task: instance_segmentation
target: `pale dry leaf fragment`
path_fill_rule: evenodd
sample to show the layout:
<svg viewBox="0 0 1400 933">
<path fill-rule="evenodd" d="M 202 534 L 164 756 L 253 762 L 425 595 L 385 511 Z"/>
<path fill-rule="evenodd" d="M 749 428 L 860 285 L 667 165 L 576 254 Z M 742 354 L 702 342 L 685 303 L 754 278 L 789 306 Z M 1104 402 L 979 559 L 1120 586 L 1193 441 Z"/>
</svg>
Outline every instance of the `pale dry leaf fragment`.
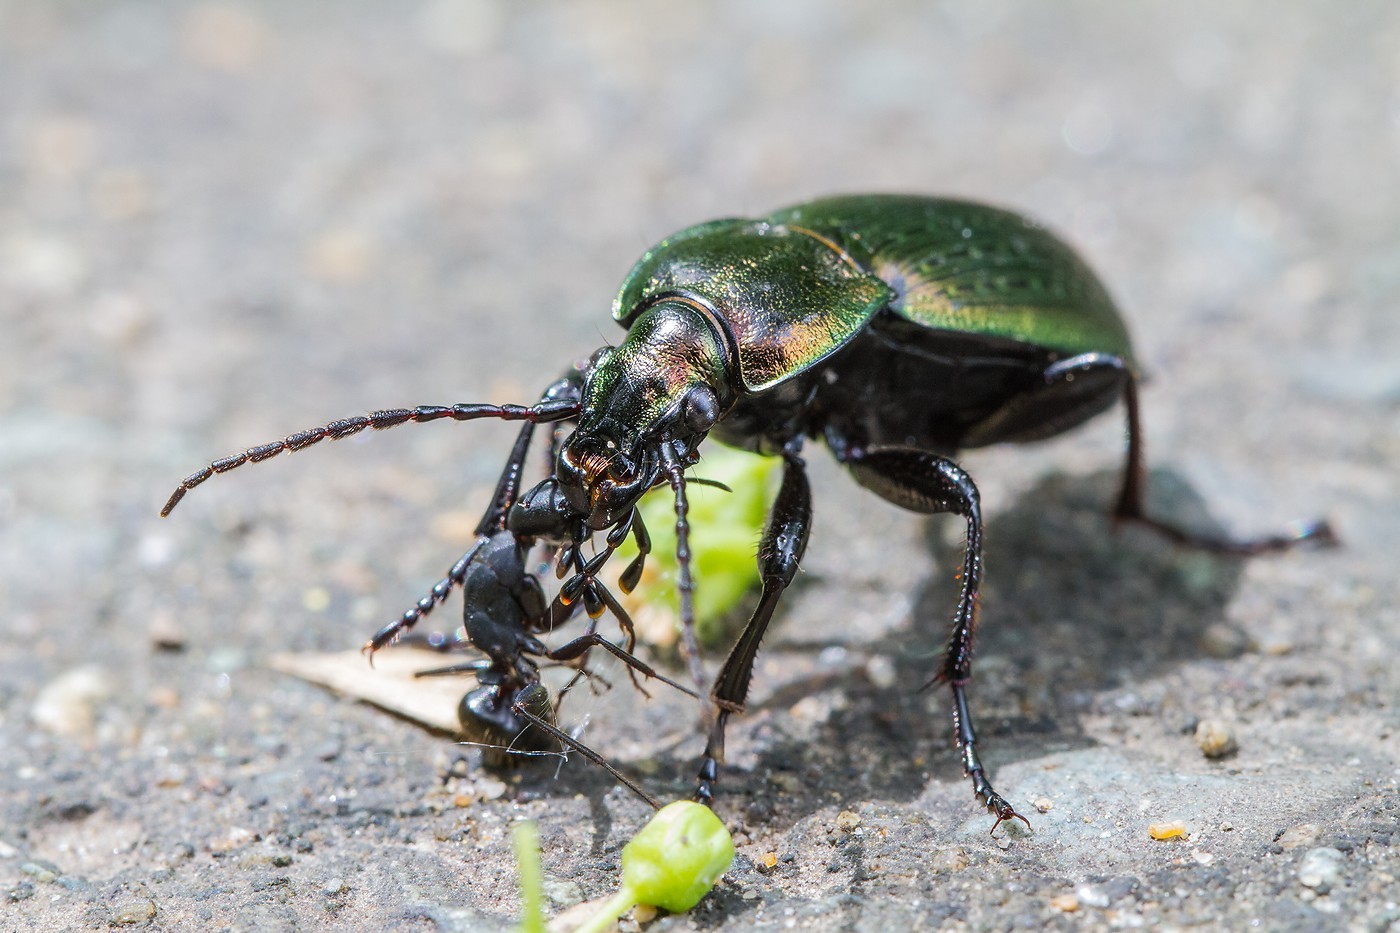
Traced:
<svg viewBox="0 0 1400 933">
<path fill-rule="evenodd" d="M 438 731 L 453 733 L 459 732 L 457 708 L 462 696 L 477 684 L 470 676 L 414 677 L 417 672 L 447 666 L 459 660 L 461 656 L 408 647 L 390 647 L 376 652 L 372 668 L 361 651 L 289 653 L 275 655 L 268 660 L 269 667 L 385 709 Z"/>
</svg>

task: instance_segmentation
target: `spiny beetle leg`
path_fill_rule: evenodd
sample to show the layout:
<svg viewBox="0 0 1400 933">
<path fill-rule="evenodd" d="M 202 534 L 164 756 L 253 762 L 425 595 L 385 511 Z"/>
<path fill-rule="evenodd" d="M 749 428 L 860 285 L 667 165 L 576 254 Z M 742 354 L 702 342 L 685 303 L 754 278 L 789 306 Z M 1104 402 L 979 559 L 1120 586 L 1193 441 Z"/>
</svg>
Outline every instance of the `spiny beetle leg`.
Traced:
<svg viewBox="0 0 1400 933">
<path fill-rule="evenodd" d="M 1011 804 L 994 790 L 976 751 L 976 737 L 966 699 L 964 683 L 954 683 L 952 687 L 954 725 L 958 743 L 961 748 L 965 775 L 972 780 L 975 797 L 997 818 L 990 831 L 993 835 L 1001 823 L 1011 819 L 1020 819 L 1029 830 L 1032 826 L 1025 817 L 1015 811 Z"/>
<path fill-rule="evenodd" d="M 805 550 L 812 521 L 811 496 L 803 462 L 794 451 L 784 456 L 784 476 L 758 551 L 761 591 L 759 603 L 720 671 L 711 693 L 717 708 L 698 775 L 694 799 L 707 805 L 713 800 L 713 785 L 718 781 L 719 765 L 724 759 L 724 737 L 729 715 L 743 712 L 759 647 L 780 597 L 792 580 Z"/>
<path fill-rule="evenodd" d="M 595 582 L 598 596 L 603 601 L 618 623 L 619 627 L 626 639 L 626 652 L 634 653 L 637 641 L 635 625 L 630 615 L 609 589 L 600 582 Z"/>
<path fill-rule="evenodd" d="M 1335 531 L 1326 520 L 1295 523 L 1288 533 L 1247 539 L 1237 539 L 1209 535 L 1188 531 L 1148 515 L 1145 508 L 1146 474 L 1136 380 L 1125 371 L 1123 394 L 1126 409 L 1129 440 L 1123 484 L 1113 514 L 1115 521 L 1136 523 L 1149 528 L 1178 545 L 1215 553 L 1248 556 L 1285 550 L 1306 542 L 1326 547 L 1339 545 L 1340 541 Z"/>
<path fill-rule="evenodd" d="M 625 531 L 620 535 L 608 534 L 606 547 L 587 562 L 582 562 L 577 546 L 572 549 L 572 558 L 577 571 L 560 589 L 547 613 L 548 627 L 551 631 L 573 614 L 581 598 L 590 618 L 596 620 L 607 610 L 613 614 L 626 640 L 626 648 L 618 648 L 607 643 L 608 649 L 629 662 L 628 674 L 634 686 L 646 696 L 647 692 L 636 678 L 636 671 L 642 671 L 647 677 L 655 677 L 693 696 L 698 694 L 657 674 L 650 668 L 635 659 L 636 633 L 634 624 L 628 612 L 596 576 L 626 535 Z M 626 522 L 640 522 L 640 516 L 634 511 Z M 563 660 L 554 651 L 545 655 L 554 660 Z"/>
<path fill-rule="evenodd" d="M 993 788 L 978 755 L 975 731 L 965 696 L 965 687 L 971 677 L 971 661 L 981 574 L 981 547 L 982 525 L 979 494 L 970 476 L 949 459 L 913 448 L 886 448 L 847 451 L 847 464 L 858 483 L 906 509 L 924 513 L 952 513 L 965 517 L 966 531 L 960 590 L 942 669 L 930 683 L 946 682 L 952 690 L 954 737 L 962 756 L 965 774 L 972 781 L 976 798 L 998 818 L 995 826 L 1014 817 L 1030 824 Z"/>
</svg>

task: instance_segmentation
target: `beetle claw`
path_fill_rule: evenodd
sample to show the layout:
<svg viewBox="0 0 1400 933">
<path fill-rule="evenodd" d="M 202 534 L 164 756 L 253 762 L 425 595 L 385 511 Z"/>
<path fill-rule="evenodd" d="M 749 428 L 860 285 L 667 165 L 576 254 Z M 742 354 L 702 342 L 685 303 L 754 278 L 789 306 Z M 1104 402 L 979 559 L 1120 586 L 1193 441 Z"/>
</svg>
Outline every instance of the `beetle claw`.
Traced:
<svg viewBox="0 0 1400 933">
<path fill-rule="evenodd" d="M 988 834 L 995 836 L 996 829 L 1003 823 L 1013 819 L 1022 821 L 1028 831 L 1033 831 L 1029 820 L 1015 810 L 1009 802 L 997 794 L 992 794 L 987 803 L 987 809 L 996 815 L 996 820 Z"/>
</svg>

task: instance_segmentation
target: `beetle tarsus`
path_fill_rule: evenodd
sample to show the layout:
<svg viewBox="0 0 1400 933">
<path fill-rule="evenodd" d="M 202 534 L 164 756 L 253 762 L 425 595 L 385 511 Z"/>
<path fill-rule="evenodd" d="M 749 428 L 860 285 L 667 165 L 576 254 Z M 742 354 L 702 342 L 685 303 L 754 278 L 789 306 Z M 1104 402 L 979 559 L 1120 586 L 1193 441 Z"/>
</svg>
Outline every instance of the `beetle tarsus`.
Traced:
<svg viewBox="0 0 1400 933">
<path fill-rule="evenodd" d="M 1025 826 L 1028 831 L 1033 829 L 1028 819 L 1019 813 L 1000 795 L 993 792 L 986 798 L 985 803 L 987 810 L 995 816 L 996 820 L 989 831 L 989 835 L 995 835 L 995 831 L 1002 823 L 1013 819 L 1020 820 Z"/>
</svg>

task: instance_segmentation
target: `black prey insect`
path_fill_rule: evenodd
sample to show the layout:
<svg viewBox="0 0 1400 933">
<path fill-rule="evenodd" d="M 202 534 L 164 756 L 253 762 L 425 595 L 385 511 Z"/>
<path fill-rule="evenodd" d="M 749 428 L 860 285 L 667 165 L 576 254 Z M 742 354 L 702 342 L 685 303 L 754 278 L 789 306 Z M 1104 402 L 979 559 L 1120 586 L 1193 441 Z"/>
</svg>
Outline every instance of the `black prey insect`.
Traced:
<svg viewBox="0 0 1400 933">
<path fill-rule="evenodd" d="M 411 422 L 492 418 L 527 422 L 483 527 L 484 551 L 471 551 L 422 605 L 424 613 L 457 582 L 468 586 L 467 638 L 484 653 L 472 715 L 500 735 L 525 726 L 520 696 L 539 682 L 534 657 L 572 658 L 603 644 L 591 627 L 583 639 L 551 652 L 538 639 L 541 606 L 528 582 L 501 606 L 471 594 L 473 569 L 532 541 L 557 549 L 565 582 L 559 605 L 583 597 L 592 612 L 612 604 L 596 573 L 627 534 L 645 537 L 634 507 L 647 489 L 669 485 L 675 500 L 680 615 L 693 677 L 702 671 L 694 646 L 687 484 L 705 438 L 783 459 L 783 478 L 758 550 L 761 590 L 758 605 L 709 690 L 714 711 L 694 797 L 711 803 L 729 719 L 744 710 L 757 652 L 770 620 L 804 553 L 813 517 L 802 452 L 806 440 L 821 440 L 861 485 L 908 510 L 960 515 L 966 530 L 959 590 L 943 661 L 930 677 L 950 690 L 953 735 L 976 797 L 1000 822 L 1023 818 L 992 785 L 981 759 L 967 700 L 982 563 L 982 520 L 977 486 L 952 458 L 962 449 L 1043 439 L 1078 425 L 1122 400 L 1127 412 L 1127 465 L 1112 517 L 1148 526 L 1178 544 L 1219 552 L 1254 554 L 1334 538 L 1326 522 L 1299 525 L 1288 534 L 1249 540 L 1206 537 L 1147 515 L 1136 365 L 1124 323 L 1102 284 L 1068 246 L 1022 215 L 973 203 L 911 196 L 869 195 L 830 198 L 798 205 L 757 220 L 721 219 L 682 230 L 647 252 L 627 276 L 613 304 L 613 318 L 628 331 L 621 344 L 600 350 L 529 406 L 468 404 L 379 411 L 306 431 L 213 463 L 182 481 L 161 514 L 211 475 L 330 439 Z M 551 424 L 552 472 L 535 487 L 516 495 L 529 426 Z M 418 620 L 415 609 L 374 636 L 376 648 Z M 639 563 L 623 573 L 624 588 L 637 583 Z M 581 554 L 597 535 L 604 542 L 586 562 Z"/>
</svg>

